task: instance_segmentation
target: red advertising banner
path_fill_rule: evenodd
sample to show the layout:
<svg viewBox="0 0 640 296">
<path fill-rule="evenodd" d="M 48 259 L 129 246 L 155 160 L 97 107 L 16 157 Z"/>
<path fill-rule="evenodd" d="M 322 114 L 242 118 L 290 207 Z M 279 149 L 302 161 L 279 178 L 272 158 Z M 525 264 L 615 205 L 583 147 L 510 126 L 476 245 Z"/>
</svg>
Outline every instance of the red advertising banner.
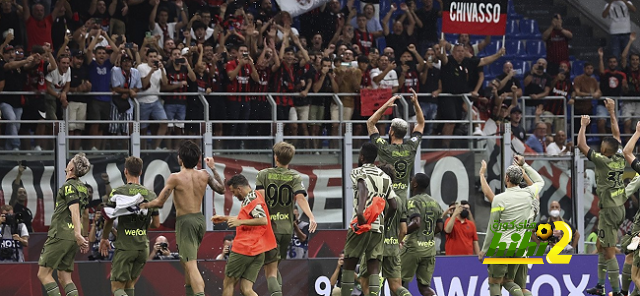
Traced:
<svg viewBox="0 0 640 296">
<path fill-rule="evenodd" d="M 461 1 L 451 0 L 445 0 L 442 15 L 442 32 L 447 33 L 500 36 L 505 35 L 507 20 L 507 10 L 508 0 L 465 0 Z"/>
<path fill-rule="evenodd" d="M 390 98 L 392 94 L 392 90 L 387 88 L 381 88 L 377 89 L 360 89 L 361 101 L 361 116 L 370 116 L 382 106 Z M 390 108 L 385 111 L 384 115 L 391 115 L 394 109 Z"/>
</svg>

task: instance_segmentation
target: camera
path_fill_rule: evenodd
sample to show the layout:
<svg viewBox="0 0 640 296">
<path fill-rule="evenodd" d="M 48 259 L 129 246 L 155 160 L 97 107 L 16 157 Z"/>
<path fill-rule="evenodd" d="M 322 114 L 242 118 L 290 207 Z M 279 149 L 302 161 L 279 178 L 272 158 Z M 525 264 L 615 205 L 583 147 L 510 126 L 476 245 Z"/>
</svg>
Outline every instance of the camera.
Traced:
<svg viewBox="0 0 640 296">
<path fill-rule="evenodd" d="M 126 43 L 125 44 L 125 48 L 128 49 L 133 49 L 134 47 L 132 42 L 128 42 Z"/>
<path fill-rule="evenodd" d="M 248 58 L 249 57 L 249 53 L 247 52 L 245 52 L 242 54 L 243 58 Z"/>
<path fill-rule="evenodd" d="M 168 243 L 160 243 L 160 247 L 163 249 L 168 249 Z"/>
<path fill-rule="evenodd" d="M 157 61 L 153 61 L 155 62 L 153 63 L 155 67 L 158 67 L 159 65 L 159 61 L 155 60 Z"/>
</svg>

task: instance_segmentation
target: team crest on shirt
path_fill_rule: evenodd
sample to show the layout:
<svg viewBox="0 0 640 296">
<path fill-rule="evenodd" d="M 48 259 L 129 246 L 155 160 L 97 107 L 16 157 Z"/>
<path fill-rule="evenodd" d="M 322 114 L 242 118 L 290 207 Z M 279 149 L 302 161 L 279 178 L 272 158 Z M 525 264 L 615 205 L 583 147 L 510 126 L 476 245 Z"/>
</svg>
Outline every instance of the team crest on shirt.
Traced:
<svg viewBox="0 0 640 296">
<path fill-rule="evenodd" d="M 619 80 L 615 77 L 610 77 L 609 80 L 609 87 L 612 88 L 617 88 L 619 84 Z"/>
<path fill-rule="evenodd" d="M 417 142 L 418 138 L 417 140 L 417 137 L 412 137 L 410 140 L 413 142 Z"/>
</svg>

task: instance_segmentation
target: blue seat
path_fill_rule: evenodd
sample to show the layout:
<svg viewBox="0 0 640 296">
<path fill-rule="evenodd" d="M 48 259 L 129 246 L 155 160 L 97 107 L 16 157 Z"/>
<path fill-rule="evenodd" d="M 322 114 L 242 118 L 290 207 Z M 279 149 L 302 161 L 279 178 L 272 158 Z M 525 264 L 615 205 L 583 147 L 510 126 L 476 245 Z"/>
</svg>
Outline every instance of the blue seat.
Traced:
<svg viewBox="0 0 640 296">
<path fill-rule="evenodd" d="M 546 47 L 544 43 L 540 40 L 530 40 L 526 42 L 526 47 L 529 57 L 533 58 L 537 58 L 546 57 Z"/>
<path fill-rule="evenodd" d="M 449 41 L 450 40 L 457 40 L 458 36 L 458 34 L 449 33 L 445 33 L 444 36 L 445 40 Z"/>
<path fill-rule="evenodd" d="M 519 38 L 534 39 L 539 39 L 542 37 L 536 20 L 530 19 L 522 19 L 519 23 L 520 33 L 518 36 Z"/>
<path fill-rule="evenodd" d="M 528 63 L 524 62 L 521 60 L 514 60 L 510 62 L 513 64 L 513 68 L 516 72 L 516 77 L 520 79 L 523 78 L 526 72 L 525 67 L 525 65 L 528 65 Z"/>
<path fill-rule="evenodd" d="M 571 68 L 571 75 L 576 76 L 583 74 L 585 61 L 584 61 L 577 60 L 573 62 Z"/>
<path fill-rule="evenodd" d="M 505 48 L 506 52 L 505 56 L 513 58 L 514 57 L 521 57 L 523 58 L 528 56 L 523 42 L 519 40 L 507 40 L 505 44 Z"/>
<path fill-rule="evenodd" d="M 501 47 L 502 46 L 501 41 L 492 41 L 490 44 L 485 47 L 484 52 L 485 50 L 485 55 L 489 56 L 497 53 L 498 51 Z"/>
<path fill-rule="evenodd" d="M 498 76 L 504 73 L 503 68 L 503 66 L 505 62 L 504 60 L 499 60 L 489 65 L 490 71 L 490 73 L 494 76 Z"/>
<path fill-rule="evenodd" d="M 513 1 L 509 1 L 507 7 L 507 13 L 509 17 L 513 16 L 518 15 L 515 9 L 515 7 Z"/>
<path fill-rule="evenodd" d="M 517 37 L 520 33 L 520 29 L 518 23 L 515 19 L 510 19 L 507 21 L 506 30 L 506 36 L 511 38 L 512 37 Z"/>
</svg>

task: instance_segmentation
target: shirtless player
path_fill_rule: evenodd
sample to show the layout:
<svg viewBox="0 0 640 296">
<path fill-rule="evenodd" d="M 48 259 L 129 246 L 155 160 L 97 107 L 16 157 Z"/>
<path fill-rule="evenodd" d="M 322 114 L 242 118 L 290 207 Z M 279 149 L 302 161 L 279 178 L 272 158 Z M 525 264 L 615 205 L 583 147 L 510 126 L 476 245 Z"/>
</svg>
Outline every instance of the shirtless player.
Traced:
<svg viewBox="0 0 640 296">
<path fill-rule="evenodd" d="M 162 207 L 171 194 L 174 194 L 173 201 L 176 211 L 176 240 L 181 263 L 185 269 L 185 287 L 187 296 L 204 296 L 204 282 L 197 266 L 197 252 L 206 230 L 206 221 L 202 211 L 202 202 L 207 184 L 217 193 L 224 194 L 224 183 L 214 167 L 215 162 L 212 157 L 205 158 L 206 165 L 213 171 L 213 177 L 205 170 L 194 170 L 202 155 L 201 149 L 192 141 L 185 141 L 180 146 L 178 153 L 178 160 L 181 166 L 180 172 L 171 174 L 158 198 L 146 204 L 142 204 L 140 208 L 155 208 Z"/>
</svg>

